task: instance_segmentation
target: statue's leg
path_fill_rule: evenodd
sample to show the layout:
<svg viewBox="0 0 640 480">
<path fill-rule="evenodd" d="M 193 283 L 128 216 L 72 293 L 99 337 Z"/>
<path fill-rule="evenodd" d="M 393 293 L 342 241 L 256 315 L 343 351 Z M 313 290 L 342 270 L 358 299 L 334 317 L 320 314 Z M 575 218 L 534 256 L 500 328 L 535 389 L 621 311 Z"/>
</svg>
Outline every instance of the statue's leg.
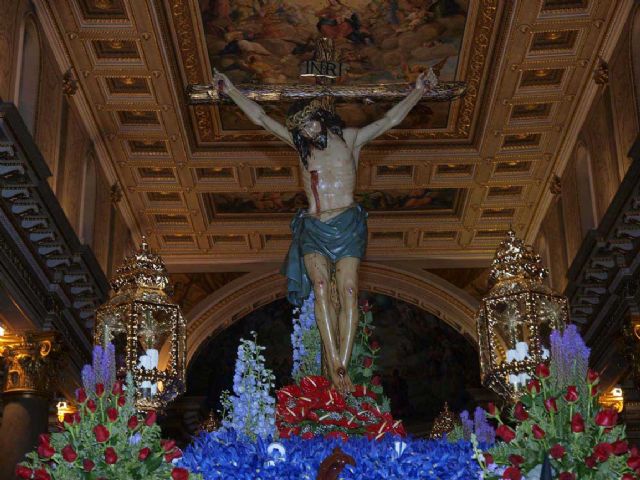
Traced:
<svg viewBox="0 0 640 480">
<path fill-rule="evenodd" d="M 315 298 L 315 316 L 321 337 L 327 363 L 327 371 L 332 382 L 336 388 L 340 388 L 338 370 L 340 366 L 340 360 L 338 348 L 338 335 L 336 314 L 331 301 L 330 286 L 331 263 L 329 259 L 318 253 L 311 253 L 304 256 L 304 260 L 306 269 L 313 286 Z"/>
<path fill-rule="evenodd" d="M 354 343 L 357 332 L 359 318 L 358 301 L 358 270 L 361 259 L 354 257 L 346 257 L 339 260 L 336 265 L 336 276 L 337 288 L 341 307 L 338 316 L 339 340 L 339 350 L 340 362 L 344 369 L 348 371 L 349 364 Z M 344 378 L 344 383 L 343 388 L 352 392 L 354 388 L 347 373 Z"/>
</svg>

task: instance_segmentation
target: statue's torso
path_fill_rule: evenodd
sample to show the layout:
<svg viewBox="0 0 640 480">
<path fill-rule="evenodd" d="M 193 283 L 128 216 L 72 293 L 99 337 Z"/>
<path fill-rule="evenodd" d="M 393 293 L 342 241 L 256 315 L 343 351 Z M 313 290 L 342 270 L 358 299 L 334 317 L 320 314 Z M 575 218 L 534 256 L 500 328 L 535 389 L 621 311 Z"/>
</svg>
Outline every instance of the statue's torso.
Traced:
<svg viewBox="0 0 640 480">
<path fill-rule="evenodd" d="M 345 208 L 353 205 L 356 180 L 357 159 L 351 145 L 353 141 L 347 128 L 344 134 L 344 140 L 328 131 L 328 142 L 325 150 L 313 149 L 308 159 L 308 169 L 301 165 L 304 187 L 309 203 L 309 214 L 319 215 L 320 219 L 325 221 L 337 215 Z"/>
</svg>

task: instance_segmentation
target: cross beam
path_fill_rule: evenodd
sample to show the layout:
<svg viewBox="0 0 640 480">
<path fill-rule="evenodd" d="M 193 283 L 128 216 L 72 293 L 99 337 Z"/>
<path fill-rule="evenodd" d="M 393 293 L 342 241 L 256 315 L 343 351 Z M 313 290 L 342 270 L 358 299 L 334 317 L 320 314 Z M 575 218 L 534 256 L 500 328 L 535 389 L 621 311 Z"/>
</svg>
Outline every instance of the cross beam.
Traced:
<svg viewBox="0 0 640 480">
<path fill-rule="evenodd" d="M 412 90 L 412 85 L 404 83 L 387 84 L 335 85 L 307 85 L 281 84 L 265 85 L 241 84 L 236 86 L 242 93 L 250 99 L 260 103 L 273 103 L 312 99 L 318 97 L 329 96 L 333 97 L 338 101 L 360 101 L 371 103 L 382 100 L 397 100 L 405 97 Z M 224 93 L 220 93 L 214 84 L 192 84 L 187 87 L 187 95 L 190 105 L 207 104 L 230 104 L 234 102 Z M 466 90 L 465 82 L 454 81 L 450 82 L 440 82 L 430 88 L 426 89 L 422 99 L 428 101 L 451 101 L 463 95 Z"/>
</svg>

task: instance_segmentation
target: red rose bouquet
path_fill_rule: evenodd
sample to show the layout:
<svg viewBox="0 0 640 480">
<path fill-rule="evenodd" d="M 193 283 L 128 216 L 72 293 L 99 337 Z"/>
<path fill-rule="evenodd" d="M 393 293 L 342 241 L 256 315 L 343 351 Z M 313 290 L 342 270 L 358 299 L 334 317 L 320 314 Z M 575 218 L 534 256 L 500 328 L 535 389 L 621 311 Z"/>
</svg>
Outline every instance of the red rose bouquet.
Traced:
<svg viewBox="0 0 640 480">
<path fill-rule="evenodd" d="M 156 412 L 149 412 L 144 416 L 138 415 L 135 405 L 135 389 L 130 374 L 125 385 L 119 381 L 105 384 L 101 381 L 110 376 L 98 374 L 106 370 L 94 363 L 94 378 L 99 377 L 91 390 L 79 389 L 76 393 L 76 412 L 66 414 L 58 432 L 40 435 L 36 451 L 27 454 L 27 460 L 16 467 L 16 474 L 19 479 L 56 480 L 104 479 L 117 480 L 143 479 L 184 480 L 196 478 L 184 468 L 174 466 L 173 461 L 181 457 L 182 453 L 173 440 L 161 440 L 160 428 L 156 423 Z"/>
<path fill-rule="evenodd" d="M 525 393 L 509 411 L 510 417 L 508 423 L 503 422 L 499 409 L 490 404 L 487 415 L 498 422 L 495 436 L 502 441 L 483 454 L 476 452 L 484 471 L 484 477 L 489 479 L 502 478 L 517 480 L 524 478 L 526 474 L 543 463 L 546 456 L 550 461 L 554 477 L 561 480 L 614 479 L 630 480 L 640 478 L 640 454 L 634 449 L 630 449 L 625 437 L 624 427 L 618 424 L 617 410 L 601 408 L 598 403 L 599 374 L 587 369 L 589 352 L 574 326 L 569 326 L 563 335 L 558 332 L 552 333 L 550 362 L 538 365 L 534 377 L 529 380 Z"/>
</svg>

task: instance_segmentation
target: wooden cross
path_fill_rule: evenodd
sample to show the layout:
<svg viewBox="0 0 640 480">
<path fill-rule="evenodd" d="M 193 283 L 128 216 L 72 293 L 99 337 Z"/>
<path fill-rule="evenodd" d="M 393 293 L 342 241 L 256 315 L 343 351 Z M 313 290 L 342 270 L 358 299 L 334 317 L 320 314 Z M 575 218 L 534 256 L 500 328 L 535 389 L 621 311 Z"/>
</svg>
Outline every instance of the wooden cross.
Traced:
<svg viewBox="0 0 640 480">
<path fill-rule="evenodd" d="M 380 84 L 341 85 L 333 83 L 346 72 L 346 65 L 340 62 L 337 56 L 331 39 L 321 38 L 316 43 L 316 50 L 313 59 L 303 62 L 301 66 L 301 77 L 315 77 L 316 84 L 282 84 L 264 85 L 244 84 L 236 85 L 236 88 L 248 98 L 259 103 L 268 103 L 291 102 L 297 100 L 309 100 L 319 97 L 330 97 L 339 101 L 366 101 L 370 103 L 385 100 L 394 101 L 405 97 L 413 88 L 412 84 L 402 83 Z M 429 88 L 424 89 L 423 100 L 436 101 L 450 101 L 463 95 L 466 90 L 466 84 L 460 81 L 440 82 L 430 69 L 428 76 Z M 187 96 L 190 104 L 229 104 L 234 103 L 224 92 L 220 92 L 215 84 L 192 84 L 187 86 Z"/>
</svg>

